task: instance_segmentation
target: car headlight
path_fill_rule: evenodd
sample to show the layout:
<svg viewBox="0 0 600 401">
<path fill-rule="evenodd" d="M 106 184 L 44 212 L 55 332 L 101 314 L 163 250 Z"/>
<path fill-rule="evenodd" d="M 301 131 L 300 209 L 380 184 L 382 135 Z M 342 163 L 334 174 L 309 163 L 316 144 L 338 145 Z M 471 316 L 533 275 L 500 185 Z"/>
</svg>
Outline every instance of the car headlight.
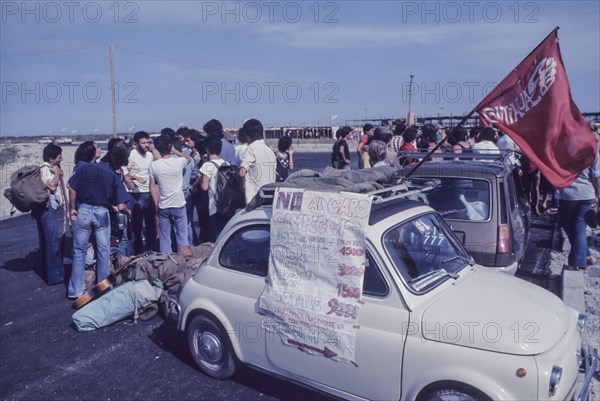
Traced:
<svg viewBox="0 0 600 401">
<path fill-rule="evenodd" d="M 577 324 L 578 330 L 579 328 L 579 333 L 581 334 L 584 328 L 587 317 L 585 314 L 579 314 Z"/>
<path fill-rule="evenodd" d="M 549 386 L 549 395 L 553 397 L 556 393 L 561 380 L 562 374 L 563 369 L 561 367 L 554 365 L 551 372 Z"/>
</svg>

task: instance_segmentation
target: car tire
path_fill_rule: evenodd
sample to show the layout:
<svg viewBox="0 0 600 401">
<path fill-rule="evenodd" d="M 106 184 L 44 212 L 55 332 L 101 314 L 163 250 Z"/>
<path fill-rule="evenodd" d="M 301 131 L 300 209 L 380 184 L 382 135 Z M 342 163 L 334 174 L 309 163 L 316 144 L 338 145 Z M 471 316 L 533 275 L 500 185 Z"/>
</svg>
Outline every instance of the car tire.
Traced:
<svg viewBox="0 0 600 401">
<path fill-rule="evenodd" d="M 235 373 L 237 369 L 237 360 L 229 339 L 225 331 L 219 323 L 207 316 L 196 316 L 191 322 L 187 330 L 188 346 L 191 354 L 195 362 L 202 372 L 211 377 L 222 380 L 232 377 Z"/>
<path fill-rule="evenodd" d="M 487 397 L 482 397 L 478 395 L 471 394 L 471 393 L 465 390 L 461 390 L 448 388 L 440 388 L 427 392 L 424 396 L 418 397 L 418 401 L 483 401 L 487 400 Z"/>
</svg>

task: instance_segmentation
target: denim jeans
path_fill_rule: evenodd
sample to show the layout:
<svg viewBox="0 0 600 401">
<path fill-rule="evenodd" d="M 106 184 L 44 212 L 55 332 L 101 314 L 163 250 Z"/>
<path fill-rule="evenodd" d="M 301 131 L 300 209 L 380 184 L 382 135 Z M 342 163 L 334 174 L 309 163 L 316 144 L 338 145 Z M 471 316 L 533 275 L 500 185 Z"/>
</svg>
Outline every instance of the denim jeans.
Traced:
<svg viewBox="0 0 600 401">
<path fill-rule="evenodd" d="M 96 239 L 96 260 L 97 282 L 100 282 L 108 276 L 110 272 L 109 264 L 110 246 L 110 222 L 109 211 L 105 207 L 82 204 L 78 208 L 78 213 L 75 225 L 73 244 L 73 259 L 72 272 L 68 287 L 68 295 L 70 298 L 82 296 L 84 288 L 84 280 L 85 260 L 90 236 L 93 231 Z"/>
<path fill-rule="evenodd" d="M 586 234 L 586 225 L 584 217 L 585 213 L 590 210 L 593 200 L 565 200 L 561 199 L 559 205 L 559 222 L 568 236 L 569 241 L 571 245 L 571 249 L 568 258 L 568 265 L 574 267 L 579 267 L 584 268 L 586 265 L 586 258 L 588 254 L 588 248 Z"/>
<path fill-rule="evenodd" d="M 151 198 L 150 193 L 131 193 L 134 200 L 132 212 L 132 219 L 134 243 L 133 246 L 135 255 L 141 253 L 145 250 L 158 250 L 156 243 L 156 224 L 155 220 L 156 212 L 155 206 Z M 144 231 L 146 246 L 144 247 L 142 236 L 142 231 Z"/>
<path fill-rule="evenodd" d="M 130 252 L 131 248 L 129 243 L 128 232 L 128 216 L 122 213 L 118 213 L 116 221 L 119 223 L 119 229 L 123 231 L 119 239 L 117 237 L 118 243 L 117 247 L 114 250 L 118 253 L 123 256 L 131 256 Z M 115 232 L 112 229 L 115 227 L 111 227 L 111 231 Z"/>
<path fill-rule="evenodd" d="M 184 191 L 184 194 L 186 202 L 186 213 L 188 225 L 188 241 L 189 245 L 198 245 L 198 238 L 195 230 L 193 224 L 193 220 L 194 204 L 192 199 L 192 195 L 189 189 L 188 191 Z"/>
<path fill-rule="evenodd" d="M 226 215 L 218 213 L 216 213 L 210 216 L 210 217 L 213 227 L 215 231 L 215 239 L 211 242 L 215 242 L 217 238 L 221 233 L 225 226 L 229 220 L 229 219 Z"/>
<path fill-rule="evenodd" d="M 189 246 L 187 234 L 188 232 L 186 210 L 184 206 L 179 208 L 173 208 L 159 209 L 160 246 L 160 252 L 165 253 L 171 253 L 171 227 L 173 227 L 178 251 L 184 246 Z"/>
<path fill-rule="evenodd" d="M 60 247 L 60 242 L 58 234 L 57 211 L 48 205 L 48 207 L 40 207 L 32 210 L 32 215 L 35 219 L 37 224 L 39 239 L 39 248 L 42 261 L 45 269 L 46 279 L 48 284 L 57 284 L 63 282 L 65 274 Z"/>
</svg>

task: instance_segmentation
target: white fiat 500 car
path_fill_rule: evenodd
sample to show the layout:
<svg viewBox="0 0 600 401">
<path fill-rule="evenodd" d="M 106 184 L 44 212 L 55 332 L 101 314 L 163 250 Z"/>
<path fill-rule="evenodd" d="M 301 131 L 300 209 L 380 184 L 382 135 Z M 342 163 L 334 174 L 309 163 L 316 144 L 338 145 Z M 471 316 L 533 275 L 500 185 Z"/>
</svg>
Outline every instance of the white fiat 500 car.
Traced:
<svg viewBox="0 0 600 401">
<path fill-rule="evenodd" d="M 244 364 L 344 399 L 395 400 L 582 400 L 587 398 L 588 385 L 596 368 L 597 351 L 589 349 L 580 338 L 585 318 L 548 291 L 520 279 L 475 265 L 450 228 L 434 210 L 420 202 L 394 197 L 373 202 L 365 235 L 366 264 L 353 363 L 339 363 L 325 354 L 315 355 L 284 343 L 279 336 L 263 328 L 259 299 L 267 283 L 270 253 L 272 205 L 238 212 L 222 232 L 212 252 L 182 289 L 178 300 L 172 301 L 171 312 L 180 332 L 185 332 L 191 354 L 202 372 L 219 380 L 234 376 L 239 365 Z"/>
</svg>

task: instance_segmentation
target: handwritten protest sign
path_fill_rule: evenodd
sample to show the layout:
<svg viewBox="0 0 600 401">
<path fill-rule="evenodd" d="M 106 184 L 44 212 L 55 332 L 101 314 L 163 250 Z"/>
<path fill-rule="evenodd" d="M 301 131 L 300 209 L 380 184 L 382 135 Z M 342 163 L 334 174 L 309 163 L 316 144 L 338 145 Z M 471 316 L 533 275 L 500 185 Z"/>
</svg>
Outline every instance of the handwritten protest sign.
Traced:
<svg viewBox="0 0 600 401">
<path fill-rule="evenodd" d="M 341 361 L 353 362 L 358 318 L 360 309 L 364 274 L 366 264 L 365 243 L 365 234 L 371 207 L 371 196 L 357 193 L 319 192 L 301 189 L 279 188 L 275 192 L 271 224 L 271 248 L 268 283 L 260 299 L 261 312 L 266 316 L 261 323 L 265 329 L 278 333 L 286 344 L 303 349 L 308 352 Z"/>
</svg>

